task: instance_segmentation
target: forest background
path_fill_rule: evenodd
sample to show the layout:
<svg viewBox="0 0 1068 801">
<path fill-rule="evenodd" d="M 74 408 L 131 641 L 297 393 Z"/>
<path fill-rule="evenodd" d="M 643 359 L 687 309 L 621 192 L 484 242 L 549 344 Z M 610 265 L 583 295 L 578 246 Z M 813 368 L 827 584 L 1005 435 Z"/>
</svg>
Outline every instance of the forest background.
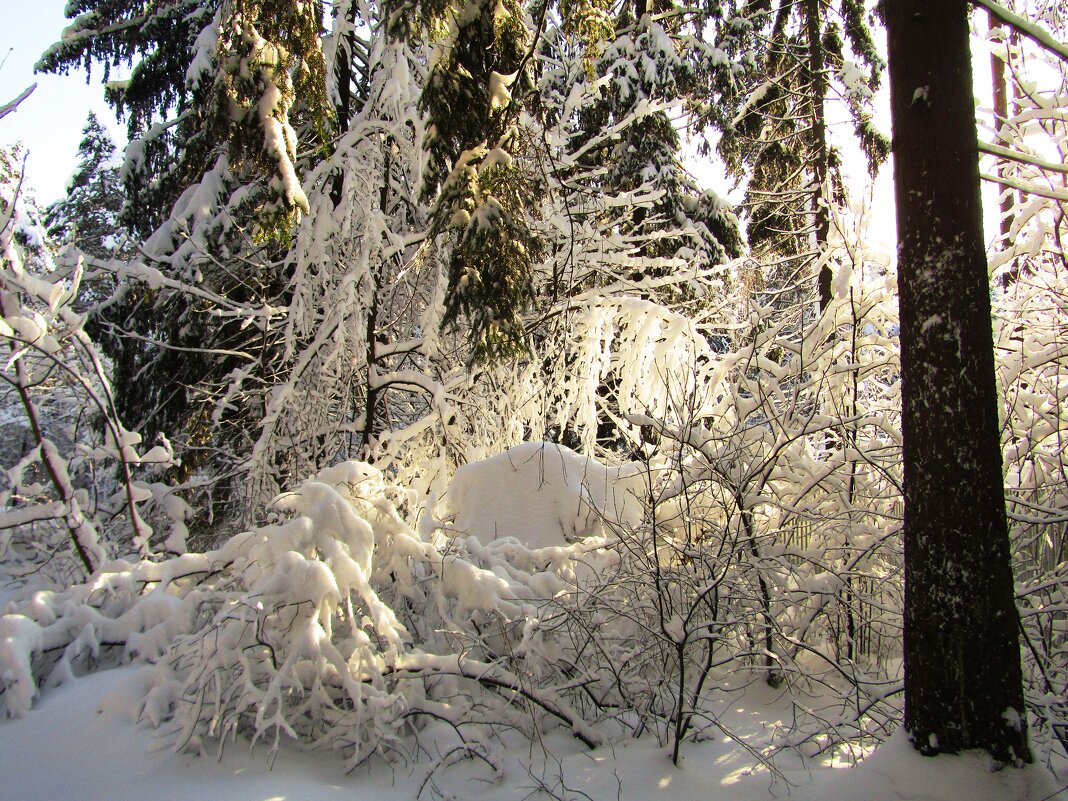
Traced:
<svg viewBox="0 0 1068 801">
<path fill-rule="evenodd" d="M 129 128 L 121 161 L 105 129 L 89 120 L 66 198 L 41 209 L 24 187 L 20 149 L 3 151 L 5 397 L 3 710 L 24 715 L 40 687 L 101 664 L 137 658 L 160 666 L 142 713 L 194 750 L 229 734 L 338 749 L 348 764 L 410 752 L 424 717 L 451 723 L 463 757 L 490 761 L 490 744 L 465 732 L 559 721 L 586 745 L 651 734 L 678 756 L 685 742 L 722 727 L 708 709 L 719 682 L 738 673 L 819 698 L 752 758 L 770 765 L 777 749 L 866 754 L 901 722 L 903 605 L 901 381 L 896 258 L 868 234 L 856 153 L 872 177 L 890 154 L 872 106 L 885 72 L 877 11 L 858 0 L 829 3 L 497 3 L 97 2 L 86 0 L 38 68 L 55 73 L 90 66 Z M 1066 716 L 1064 377 L 1064 8 L 1048 1 L 974 15 L 974 49 L 989 52 L 991 108 L 976 111 L 996 233 L 988 249 L 1001 443 L 1028 716 L 1037 760 L 1053 767 Z M 503 527 L 482 487 L 506 483 L 516 509 L 557 504 L 559 534 Z M 716 161 L 736 186 L 732 205 L 689 174 L 687 146 Z"/>
</svg>

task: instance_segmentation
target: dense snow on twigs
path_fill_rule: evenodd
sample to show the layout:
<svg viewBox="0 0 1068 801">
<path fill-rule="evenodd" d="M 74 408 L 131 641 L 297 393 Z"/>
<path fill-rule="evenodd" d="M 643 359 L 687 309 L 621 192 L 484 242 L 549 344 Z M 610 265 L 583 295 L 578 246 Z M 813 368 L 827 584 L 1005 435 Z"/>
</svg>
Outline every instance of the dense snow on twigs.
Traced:
<svg viewBox="0 0 1068 801">
<path fill-rule="evenodd" d="M 318 799 L 366 793 L 368 798 L 524 798 L 537 786 L 564 797 L 678 798 L 719 787 L 733 798 L 830 798 L 1039 801 L 1056 791 L 1055 779 L 1041 767 L 996 772 L 981 754 L 931 760 L 916 755 L 899 731 L 877 748 L 860 740 L 824 751 L 797 723 L 800 714 L 842 715 L 827 687 L 803 682 L 773 690 L 755 667 L 710 673 L 712 692 L 695 707 L 695 736 L 681 747 L 678 767 L 672 765 L 671 728 L 657 723 L 656 687 L 671 676 L 626 670 L 642 626 L 656 625 L 655 610 L 624 612 L 619 603 L 640 603 L 647 588 L 629 571 L 639 520 L 613 505 L 603 488 L 626 486 L 636 502 L 638 466 L 613 470 L 544 442 L 517 448 L 459 471 L 449 500 L 421 510 L 415 529 L 401 515 L 409 498 L 371 466 L 349 462 L 327 470 L 276 502 L 290 519 L 233 538 L 216 551 L 155 562 L 114 561 L 101 567 L 90 583 L 58 592 L 10 593 L 0 631 L 6 712 L 22 719 L 0 725 L 5 795 L 19 799 L 54 798 L 76 791 L 84 799 L 153 794 L 171 800 L 213 795 Z M 636 705 L 630 714 L 605 713 L 573 692 L 578 675 L 587 688 L 616 695 Z M 473 535 L 494 508 L 494 492 L 534 516 L 508 515 L 484 542 Z M 611 651 L 616 679 L 603 687 L 594 651 L 583 668 L 577 634 Z M 689 636 L 679 613 L 661 624 L 666 641 Z M 132 660 L 152 662 L 71 679 L 72 672 Z M 595 614 L 594 628 L 562 626 L 559 614 Z M 655 736 L 635 739 L 625 734 L 646 715 Z M 664 561 L 663 580 L 685 581 L 689 574 Z M 42 698 L 31 710 L 35 676 L 45 677 Z M 546 515 L 555 516 L 556 542 L 545 542 Z M 679 606 L 679 594 L 667 593 L 656 602 Z M 629 596 L 612 595 L 616 582 L 630 585 Z M 649 669 L 672 670 L 672 663 L 651 661 Z M 216 758 L 190 762 L 189 752 Z M 59 767 L 42 766 L 63 753 Z"/>
</svg>

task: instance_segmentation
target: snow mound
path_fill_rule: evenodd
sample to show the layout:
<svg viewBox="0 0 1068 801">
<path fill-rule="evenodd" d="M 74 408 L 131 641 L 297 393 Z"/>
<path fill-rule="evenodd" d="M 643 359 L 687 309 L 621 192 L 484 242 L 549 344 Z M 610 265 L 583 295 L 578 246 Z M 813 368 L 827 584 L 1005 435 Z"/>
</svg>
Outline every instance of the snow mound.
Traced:
<svg viewBox="0 0 1068 801">
<path fill-rule="evenodd" d="M 499 455 L 465 465 L 458 470 L 444 499 L 451 521 L 450 533 L 471 535 L 486 543 L 502 537 L 513 537 L 529 549 L 564 545 L 583 537 L 600 536 L 638 525 L 643 517 L 643 498 L 648 495 L 646 466 L 640 462 L 631 462 L 612 468 L 563 446 L 542 442 L 530 442 L 514 447 Z"/>
</svg>

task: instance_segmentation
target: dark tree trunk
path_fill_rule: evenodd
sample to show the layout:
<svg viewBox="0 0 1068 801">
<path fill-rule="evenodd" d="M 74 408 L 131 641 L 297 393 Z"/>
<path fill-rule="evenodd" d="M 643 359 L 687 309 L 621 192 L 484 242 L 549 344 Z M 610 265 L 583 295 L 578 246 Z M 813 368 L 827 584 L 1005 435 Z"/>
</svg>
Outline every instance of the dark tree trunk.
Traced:
<svg viewBox="0 0 1068 801">
<path fill-rule="evenodd" d="M 808 55 L 809 88 L 812 103 L 811 138 L 814 194 L 812 203 L 816 242 L 819 254 L 823 254 L 829 240 L 830 220 L 829 198 L 823 196 L 828 191 L 829 161 L 826 126 L 825 102 L 827 91 L 827 81 L 825 71 L 825 57 L 821 33 L 822 27 L 820 0 L 805 0 L 804 13 Z M 832 271 L 829 264 L 825 263 L 821 266 L 818 278 L 819 309 L 822 313 L 830 305 L 831 297 Z"/>
<path fill-rule="evenodd" d="M 337 78 L 338 100 L 335 109 L 339 138 L 347 132 L 352 114 L 352 82 L 353 76 L 352 61 L 355 57 L 355 36 L 349 29 L 344 35 L 344 45 L 338 48 L 334 67 Z M 330 196 L 334 210 L 338 207 L 343 199 L 344 183 L 343 173 L 339 171 L 333 177 L 331 183 Z M 358 6 L 354 2 L 347 11 L 347 21 L 350 26 L 354 25 Z"/>
<path fill-rule="evenodd" d="M 1012 576 L 1004 505 L 987 269 L 984 254 L 966 0 L 886 0 L 899 248 L 905 502 L 905 726 L 912 743 L 925 755 L 980 748 L 1006 763 L 1029 762 Z"/>
</svg>

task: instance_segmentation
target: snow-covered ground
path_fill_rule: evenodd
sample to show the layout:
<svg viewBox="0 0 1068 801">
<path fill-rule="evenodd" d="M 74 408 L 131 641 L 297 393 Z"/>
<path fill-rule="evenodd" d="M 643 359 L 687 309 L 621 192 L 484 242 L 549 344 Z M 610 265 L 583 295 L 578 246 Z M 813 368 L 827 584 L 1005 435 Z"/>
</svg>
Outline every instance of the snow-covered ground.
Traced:
<svg viewBox="0 0 1068 801">
<path fill-rule="evenodd" d="M 333 801 L 407 801 L 438 798 L 512 800 L 556 797 L 592 801 L 680 801 L 687 799 L 744 801 L 783 798 L 799 801 L 1059 801 L 1068 800 L 1068 771 L 1055 778 L 1043 768 L 992 772 L 983 755 L 925 758 L 914 753 L 900 732 L 855 769 L 832 769 L 784 753 L 777 758 L 778 778 L 754 766 L 747 750 L 720 736 L 687 746 L 681 767 L 671 765 L 668 751 L 648 738 L 586 752 L 561 731 L 549 732 L 535 745 L 520 738 L 500 742 L 501 772 L 495 780 L 485 765 L 465 762 L 433 775 L 434 785 L 423 783 L 436 756 L 429 753 L 413 764 L 370 763 L 347 775 L 329 754 L 309 754 L 283 748 L 269 767 L 263 749 L 251 749 L 244 741 L 228 742 L 219 759 L 179 753 L 153 730 L 136 722 L 139 701 L 152 668 L 134 666 L 92 674 L 47 691 L 27 717 L 0 723 L 0 798 L 4 801 L 123 801 L 131 798 L 152 801 Z M 722 720 L 755 746 L 789 705 L 787 697 L 758 684 L 724 701 Z"/>
</svg>

